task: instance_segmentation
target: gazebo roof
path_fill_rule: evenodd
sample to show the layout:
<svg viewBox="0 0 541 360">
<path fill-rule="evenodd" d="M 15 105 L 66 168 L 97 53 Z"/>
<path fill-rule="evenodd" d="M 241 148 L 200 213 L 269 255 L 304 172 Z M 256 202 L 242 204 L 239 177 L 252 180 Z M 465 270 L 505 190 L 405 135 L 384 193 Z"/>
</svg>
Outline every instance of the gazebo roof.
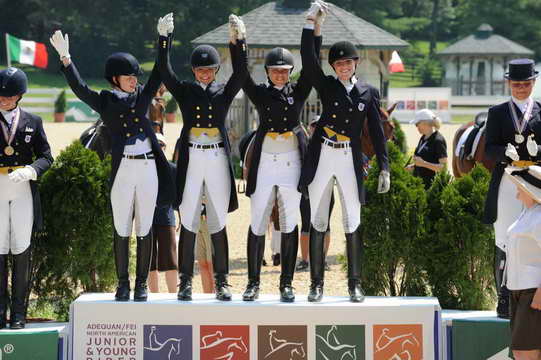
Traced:
<svg viewBox="0 0 541 360">
<path fill-rule="evenodd" d="M 487 24 L 482 24 L 475 33 L 457 42 L 438 52 L 437 54 L 442 56 L 461 55 L 519 55 L 530 56 L 534 55 L 534 51 L 525 47 L 502 36 L 493 33 L 493 28 Z"/>
<path fill-rule="evenodd" d="M 248 44 L 253 47 L 273 47 L 280 46 L 299 49 L 302 29 L 305 22 L 306 8 L 302 9 L 294 8 L 275 2 L 269 2 L 243 15 L 242 19 L 246 23 Z M 323 47 L 329 47 L 336 42 L 346 40 L 350 41 L 360 48 L 372 49 L 398 49 L 408 47 L 408 43 L 380 28 L 332 4 L 331 9 L 322 28 L 323 36 Z M 228 28 L 226 23 L 215 29 L 192 40 L 193 44 L 208 44 L 218 46 L 226 45 L 229 41 Z"/>
</svg>

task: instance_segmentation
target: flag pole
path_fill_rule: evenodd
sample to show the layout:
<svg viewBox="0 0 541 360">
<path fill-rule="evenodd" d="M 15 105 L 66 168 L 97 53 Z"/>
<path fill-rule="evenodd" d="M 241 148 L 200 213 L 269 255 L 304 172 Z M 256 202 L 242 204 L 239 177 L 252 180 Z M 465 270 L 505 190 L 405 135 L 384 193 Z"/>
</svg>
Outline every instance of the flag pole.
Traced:
<svg viewBox="0 0 541 360">
<path fill-rule="evenodd" d="M 11 67 L 11 62 L 9 48 L 9 43 L 8 38 L 9 36 L 7 32 L 5 34 L 6 45 L 6 49 L 7 65 L 8 68 Z"/>
</svg>

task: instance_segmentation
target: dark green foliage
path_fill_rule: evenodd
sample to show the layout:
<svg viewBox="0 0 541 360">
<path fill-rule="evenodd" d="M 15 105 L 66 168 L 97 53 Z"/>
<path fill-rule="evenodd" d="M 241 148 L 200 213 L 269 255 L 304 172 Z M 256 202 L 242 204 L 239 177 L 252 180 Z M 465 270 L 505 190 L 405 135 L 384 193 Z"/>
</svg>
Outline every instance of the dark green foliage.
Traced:
<svg viewBox="0 0 541 360">
<path fill-rule="evenodd" d="M 421 80 L 421 86 L 430 87 L 439 86 L 441 82 L 441 78 L 439 77 L 441 73 L 441 66 L 440 62 L 429 57 L 426 57 L 418 63 L 416 69 L 415 68 L 416 77 Z"/>
<path fill-rule="evenodd" d="M 174 98 L 175 97 L 172 97 L 167 101 L 165 109 L 165 113 L 171 114 L 176 112 L 178 108 L 178 104 Z"/>
<path fill-rule="evenodd" d="M 112 251 L 112 221 L 110 209 L 109 190 L 110 157 L 101 162 L 96 153 L 85 149 L 77 140 L 60 154 L 51 168 L 42 178 L 40 187 L 44 216 L 44 232 L 37 235 L 34 241 L 34 269 L 35 281 L 33 290 L 38 299 L 38 306 L 53 304 L 59 320 L 67 320 L 69 305 L 81 292 L 101 292 L 110 291 L 115 280 L 115 272 Z"/>
<path fill-rule="evenodd" d="M 399 149 L 405 155 L 408 151 L 407 139 L 399 121 L 394 118 L 392 118 L 393 124 L 395 125 L 394 138 L 393 142 Z"/>
<path fill-rule="evenodd" d="M 419 251 L 424 235 L 424 214 L 426 210 L 426 194 L 421 180 L 414 177 L 404 169 L 404 156 L 395 144 L 389 142 L 389 152 L 391 179 L 391 190 L 385 194 L 377 194 L 377 187 L 379 170 L 376 165 L 370 170 L 366 184 L 369 197 L 367 205 L 362 208 L 362 231 L 365 244 L 365 254 L 363 264 L 363 286 L 369 295 L 414 296 L 428 295 L 425 277 L 420 266 L 423 253 Z"/>
<path fill-rule="evenodd" d="M 65 113 L 67 107 L 66 94 L 65 90 L 62 90 L 55 101 L 54 105 L 54 109 L 55 113 Z"/>
<path fill-rule="evenodd" d="M 484 209 L 484 202 L 490 178 L 489 172 L 481 166 L 477 166 L 471 173 L 446 185 L 449 180 L 448 176 L 437 176 L 428 194 L 427 234 L 425 251 L 426 257 L 425 266 L 433 293 L 439 300 L 442 307 L 456 309 L 490 309 L 493 304 L 494 293 L 492 267 L 494 248 L 494 240 L 492 227 L 482 224 L 480 220 Z"/>
</svg>

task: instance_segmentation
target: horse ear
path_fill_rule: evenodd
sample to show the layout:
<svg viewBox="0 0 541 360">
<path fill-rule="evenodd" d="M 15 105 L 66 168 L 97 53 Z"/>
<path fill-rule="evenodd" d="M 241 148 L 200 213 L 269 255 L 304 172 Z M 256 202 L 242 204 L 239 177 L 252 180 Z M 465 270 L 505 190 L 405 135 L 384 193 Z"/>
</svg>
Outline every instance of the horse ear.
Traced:
<svg viewBox="0 0 541 360">
<path fill-rule="evenodd" d="M 387 110 L 388 115 L 390 116 L 391 114 L 395 109 L 398 103 L 396 102 L 392 104 Z"/>
</svg>

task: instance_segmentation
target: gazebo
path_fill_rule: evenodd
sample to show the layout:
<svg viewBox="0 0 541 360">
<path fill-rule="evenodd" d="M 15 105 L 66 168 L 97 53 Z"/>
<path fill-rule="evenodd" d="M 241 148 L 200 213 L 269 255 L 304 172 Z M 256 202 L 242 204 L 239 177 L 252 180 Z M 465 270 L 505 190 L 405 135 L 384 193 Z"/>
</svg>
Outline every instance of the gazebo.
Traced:
<svg viewBox="0 0 541 360">
<path fill-rule="evenodd" d="M 389 74 L 387 68 L 393 50 L 398 50 L 408 47 L 408 43 L 378 27 L 336 6 L 331 4 L 331 9 L 323 26 L 322 63 L 326 73 L 331 74 L 332 70 L 327 62 L 328 51 L 331 45 L 338 41 L 347 40 L 353 42 L 357 47 L 361 56 L 361 61 L 357 71 L 359 77 L 381 89 L 385 96 Z M 301 69 L 300 46 L 302 29 L 305 23 L 305 14 L 311 3 L 307 0 L 285 0 L 277 2 L 269 2 L 243 15 L 242 18 L 246 25 L 250 73 L 257 84 L 267 80 L 263 64 L 265 56 L 269 50 L 278 46 L 287 48 L 293 53 L 295 60 L 294 76 Z M 222 66 L 218 75 L 220 80 L 225 80 L 231 75 L 231 68 L 228 47 L 229 38 L 227 23 L 215 29 L 192 40 L 193 45 L 208 44 L 215 46 L 221 54 Z M 234 104 L 230 112 L 230 118 L 240 116 L 244 118 L 244 125 L 236 129 L 242 135 L 250 126 L 248 118 L 255 120 L 255 111 L 246 99 L 243 106 L 241 100 Z M 307 103 L 306 110 L 303 117 L 303 121 L 307 121 L 315 113 L 319 113 L 319 106 L 313 92 Z"/>
<path fill-rule="evenodd" d="M 503 77 L 506 70 L 507 63 L 514 58 L 523 57 L 532 57 L 535 52 L 500 35 L 494 34 L 493 29 L 489 24 L 481 24 L 475 33 L 451 45 L 438 53 L 444 64 L 445 74 L 442 86 L 452 87 L 452 95 L 462 96 L 507 95 L 508 89 Z"/>
</svg>

